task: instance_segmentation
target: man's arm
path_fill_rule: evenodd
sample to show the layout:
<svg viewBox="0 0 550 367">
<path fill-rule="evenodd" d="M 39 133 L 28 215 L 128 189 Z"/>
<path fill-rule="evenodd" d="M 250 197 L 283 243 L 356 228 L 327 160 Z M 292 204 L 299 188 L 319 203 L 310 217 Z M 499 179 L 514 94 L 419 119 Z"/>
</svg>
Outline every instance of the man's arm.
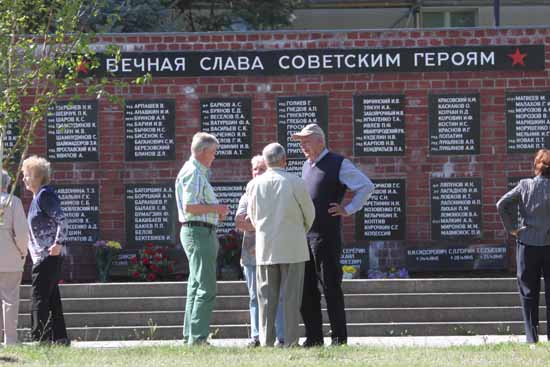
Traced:
<svg viewBox="0 0 550 367">
<path fill-rule="evenodd" d="M 28 225 L 23 207 L 21 202 L 18 198 L 14 197 L 12 198 L 13 216 L 13 224 L 12 228 L 15 235 L 15 242 L 22 256 L 25 257 L 27 253 L 27 249 L 29 238 L 29 232 Z"/>
<path fill-rule="evenodd" d="M 245 231 L 254 231 L 254 227 L 248 218 L 246 214 L 247 206 L 247 198 L 246 193 L 241 196 L 239 201 L 238 208 L 235 215 L 235 226 L 238 230 Z"/>
<path fill-rule="evenodd" d="M 250 221 L 253 227 L 255 227 L 254 221 L 256 210 L 255 202 L 254 197 L 254 189 L 255 185 L 253 184 L 254 180 L 252 180 L 247 184 L 245 196 L 246 194 L 248 202 L 247 204 L 247 208 L 246 212 L 248 220 Z"/>
<path fill-rule="evenodd" d="M 300 207 L 303 214 L 305 231 L 308 232 L 312 225 L 314 221 L 315 217 L 315 209 L 314 204 L 307 190 L 305 183 L 301 178 L 299 180 L 295 186 L 295 197 Z"/>
<path fill-rule="evenodd" d="M 354 193 L 351 201 L 345 206 L 339 203 L 330 203 L 329 213 L 335 216 L 347 216 L 353 214 L 362 208 L 370 197 L 375 188 L 375 187 L 371 180 L 348 159 L 344 159 L 339 172 L 339 178 L 341 183 L 345 185 L 348 189 Z"/>
</svg>

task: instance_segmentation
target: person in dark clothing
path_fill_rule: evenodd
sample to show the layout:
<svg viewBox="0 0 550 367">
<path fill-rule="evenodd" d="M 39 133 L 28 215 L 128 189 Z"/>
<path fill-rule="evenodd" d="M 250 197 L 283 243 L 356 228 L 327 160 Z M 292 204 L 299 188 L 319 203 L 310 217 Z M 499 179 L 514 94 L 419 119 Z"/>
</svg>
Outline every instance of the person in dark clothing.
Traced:
<svg viewBox="0 0 550 367">
<path fill-rule="evenodd" d="M 523 315 L 527 343 L 538 343 L 540 279 L 543 274 L 545 281 L 546 318 L 550 321 L 550 150 L 542 149 L 536 153 L 534 161 L 534 171 L 535 177 L 521 180 L 517 186 L 502 196 L 496 205 L 507 233 L 516 237 L 517 247 L 516 257 L 517 265 L 517 278 Z M 518 227 L 514 226 L 514 220 L 518 216 L 518 207 L 520 216 Z M 547 336 L 550 341 L 550 328 L 547 327 Z"/>
<path fill-rule="evenodd" d="M 326 300 L 331 330 L 332 345 L 347 344 L 347 331 L 344 299 L 341 285 L 343 272 L 340 262 L 342 249 L 341 230 L 341 217 L 351 215 L 362 208 L 374 190 L 374 185 L 365 174 L 355 167 L 351 161 L 326 149 L 325 134 L 317 124 L 309 124 L 298 133 L 294 134 L 292 138 L 299 141 L 302 151 L 307 159 L 302 170 L 302 177 L 313 200 L 316 213 L 315 220 L 307 236 L 310 255 L 310 259 L 306 264 L 301 312 L 306 332 L 306 340 L 302 346 L 307 347 L 324 345 L 322 326 L 321 295 L 318 286 L 320 282 Z M 342 202 L 347 189 L 353 192 L 353 199 L 345 207 Z"/>
<path fill-rule="evenodd" d="M 50 164 L 46 159 L 32 155 L 23 162 L 23 181 L 27 190 L 33 192 L 33 199 L 28 210 L 28 222 L 30 233 L 30 239 L 28 248 L 33 262 L 32 271 L 31 335 L 33 341 L 63 345 L 69 345 L 70 341 L 68 337 L 64 318 L 58 284 L 61 276 L 62 255 L 64 255 L 64 243 L 67 233 L 67 223 L 61 207 L 60 199 L 49 184 L 51 175 Z"/>
</svg>

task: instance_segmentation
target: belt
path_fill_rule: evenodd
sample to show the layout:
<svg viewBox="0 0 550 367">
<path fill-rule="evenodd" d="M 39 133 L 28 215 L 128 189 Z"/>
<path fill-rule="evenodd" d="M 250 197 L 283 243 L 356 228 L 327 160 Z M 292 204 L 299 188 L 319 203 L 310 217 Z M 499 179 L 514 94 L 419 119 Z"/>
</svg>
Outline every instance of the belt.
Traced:
<svg viewBox="0 0 550 367">
<path fill-rule="evenodd" d="M 211 229 L 211 230 L 216 228 L 216 226 L 210 223 L 199 221 L 190 221 L 186 222 L 183 222 L 182 225 L 186 227 L 202 227 L 206 228 Z"/>
</svg>

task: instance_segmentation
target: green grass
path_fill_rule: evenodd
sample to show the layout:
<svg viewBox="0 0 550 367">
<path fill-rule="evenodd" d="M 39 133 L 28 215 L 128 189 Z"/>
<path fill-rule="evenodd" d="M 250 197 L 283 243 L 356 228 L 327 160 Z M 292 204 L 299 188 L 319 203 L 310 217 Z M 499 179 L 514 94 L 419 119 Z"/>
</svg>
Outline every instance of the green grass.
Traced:
<svg viewBox="0 0 550 367">
<path fill-rule="evenodd" d="M 541 343 L 531 350 L 528 345 L 516 343 L 504 343 L 488 345 L 439 348 L 413 347 L 379 347 L 349 346 L 336 348 L 290 349 L 258 348 L 254 349 L 238 348 L 166 346 L 107 349 L 94 349 L 27 346 L 12 347 L 0 349 L 0 366 L 62 366 L 81 367 L 92 366 L 173 367 L 182 366 L 225 367 L 240 366 L 269 367 L 290 366 L 295 367 L 310 366 L 321 367 L 360 366 L 364 367 L 387 366 L 403 367 L 422 366 L 446 367 L 451 366 L 493 366 L 497 367 L 538 366 L 550 366 L 550 343 Z"/>
</svg>

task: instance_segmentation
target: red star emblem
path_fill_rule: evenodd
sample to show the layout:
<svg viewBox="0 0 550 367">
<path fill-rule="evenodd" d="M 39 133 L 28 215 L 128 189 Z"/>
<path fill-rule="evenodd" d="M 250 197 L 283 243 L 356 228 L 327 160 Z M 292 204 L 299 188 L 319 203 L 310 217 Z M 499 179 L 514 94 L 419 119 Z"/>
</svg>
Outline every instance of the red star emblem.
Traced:
<svg viewBox="0 0 550 367">
<path fill-rule="evenodd" d="M 514 66 L 517 64 L 522 65 L 520 66 L 525 66 L 525 64 L 524 60 L 527 55 L 527 53 L 523 54 L 520 51 L 517 47 L 515 53 L 506 55 L 512 59 L 512 66 Z"/>
</svg>

